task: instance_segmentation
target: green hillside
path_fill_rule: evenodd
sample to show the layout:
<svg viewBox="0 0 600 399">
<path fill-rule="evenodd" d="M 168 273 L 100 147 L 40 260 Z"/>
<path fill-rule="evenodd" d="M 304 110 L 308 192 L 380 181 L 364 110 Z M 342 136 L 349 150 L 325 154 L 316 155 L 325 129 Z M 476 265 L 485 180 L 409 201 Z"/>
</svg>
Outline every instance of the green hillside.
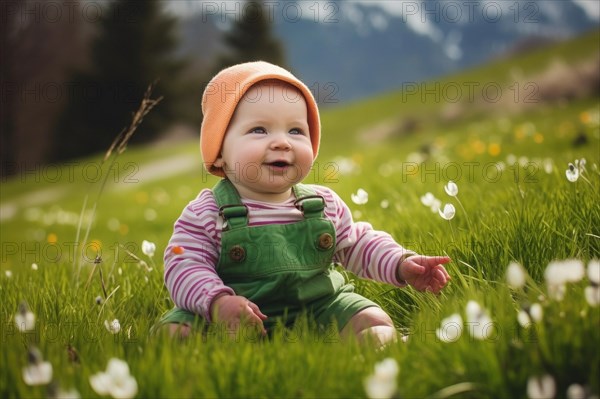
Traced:
<svg viewBox="0 0 600 399">
<path fill-rule="evenodd" d="M 364 382 L 379 361 L 392 357 L 399 366 L 397 397 L 534 397 L 539 377 L 551 382 L 553 398 L 577 391 L 599 396 L 600 320 L 597 262 L 600 257 L 600 97 L 593 84 L 584 85 L 568 76 L 584 76 L 599 58 L 600 32 L 592 32 L 577 39 L 486 65 L 440 80 L 364 101 L 322 110 L 323 135 L 321 153 L 308 180 L 331 187 L 347 202 L 355 217 L 391 234 L 401 244 L 425 255 L 449 255 L 453 260 L 447 268 L 453 280 L 439 296 L 362 280 L 347 272 L 359 292 L 379 303 L 392 317 L 404 340 L 381 349 L 341 340 L 334 333 L 314 331 L 308 322 L 292 330 L 277 331 L 266 341 L 243 335 L 232 341 L 212 330 L 181 342 L 160 334 L 151 337 L 149 330 L 159 316 L 173 305 L 163 284 L 162 254 L 172 233 L 173 224 L 186 204 L 204 187 L 211 187 L 217 180 L 202 171 L 197 141 L 129 149 L 111 162 L 101 164 L 101 157 L 76 160 L 66 165 L 48 165 L 3 181 L 0 196 L 2 248 L 0 271 L 2 353 L 0 359 L 0 397 L 51 397 L 45 386 L 30 386 L 24 382 L 23 370 L 28 364 L 28 349 L 36 347 L 53 368 L 54 387 L 75 388 L 82 397 L 96 397 L 89 381 L 113 357 L 125 360 L 137 382 L 138 397 L 366 397 Z M 37 319 L 33 331 L 21 332 L 14 325 L 21 301 L 25 301 Z M 511 287 L 505 278 L 509 263 L 518 262 L 526 272 L 525 286 Z M 446 221 L 426 200 L 426 193 L 455 208 L 455 217 Z M 483 332 L 469 316 L 474 300 L 483 308 L 478 319 L 491 321 Z M 368 192 L 368 203 L 355 205 L 350 198 L 360 187 Z M 454 342 L 445 342 L 449 316 L 456 316 L 452 332 L 461 332 Z M 157 244 L 154 257 L 141 252 L 143 239 Z M 121 331 L 112 335 L 104 324 L 118 318 Z M 451 88 L 474 88 L 473 95 L 452 96 Z M 458 194 L 450 197 L 444 188 L 450 179 L 458 185 Z M 503 93 L 496 101 L 491 91 L 499 87 Z"/>
</svg>

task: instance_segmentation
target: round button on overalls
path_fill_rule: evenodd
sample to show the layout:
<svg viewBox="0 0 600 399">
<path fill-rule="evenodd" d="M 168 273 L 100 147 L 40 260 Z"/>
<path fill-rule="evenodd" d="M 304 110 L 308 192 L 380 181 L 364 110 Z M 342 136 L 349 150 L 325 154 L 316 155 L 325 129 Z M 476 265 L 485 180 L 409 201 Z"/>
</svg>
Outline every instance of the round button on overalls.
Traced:
<svg viewBox="0 0 600 399">
<path fill-rule="evenodd" d="M 333 245 L 333 238 L 331 234 L 327 233 L 323 233 L 319 236 L 318 240 L 318 244 L 319 248 L 325 250 L 330 249 Z"/>
<path fill-rule="evenodd" d="M 240 262 L 244 260 L 246 255 L 245 252 L 244 248 L 238 245 L 234 245 L 230 250 L 229 253 L 230 259 L 236 262 Z"/>
</svg>

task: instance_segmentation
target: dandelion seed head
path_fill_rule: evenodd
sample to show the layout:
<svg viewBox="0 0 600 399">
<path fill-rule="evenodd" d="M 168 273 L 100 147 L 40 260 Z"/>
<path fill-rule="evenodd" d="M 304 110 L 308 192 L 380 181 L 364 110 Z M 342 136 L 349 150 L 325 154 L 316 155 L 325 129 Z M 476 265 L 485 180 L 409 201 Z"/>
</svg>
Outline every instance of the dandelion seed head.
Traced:
<svg viewBox="0 0 600 399">
<path fill-rule="evenodd" d="M 95 299 L 95 303 L 98 305 L 101 305 L 103 303 L 103 299 L 102 297 L 98 295 Z"/>
<path fill-rule="evenodd" d="M 37 263 L 32 263 L 31 268 L 32 270 L 36 271 L 38 270 L 38 266 Z"/>
<path fill-rule="evenodd" d="M 383 209 L 387 209 L 389 206 L 389 201 L 385 199 L 380 202 L 380 207 Z"/>
<path fill-rule="evenodd" d="M 12 278 L 13 275 L 11 270 L 5 270 L 5 274 L 6 278 Z"/>
<path fill-rule="evenodd" d="M 121 327 L 120 323 L 118 319 L 115 319 L 110 322 L 106 319 L 104 323 L 105 327 L 110 333 L 115 334 L 119 333 L 121 329 Z"/>
</svg>

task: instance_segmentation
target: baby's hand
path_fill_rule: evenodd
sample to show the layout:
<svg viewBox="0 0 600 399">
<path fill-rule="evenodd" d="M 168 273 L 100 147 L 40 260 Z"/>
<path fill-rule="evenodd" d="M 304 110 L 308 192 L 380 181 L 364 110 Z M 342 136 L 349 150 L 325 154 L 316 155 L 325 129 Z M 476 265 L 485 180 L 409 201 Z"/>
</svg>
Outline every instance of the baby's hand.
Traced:
<svg viewBox="0 0 600 399">
<path fill-rule="evenodd" d="M 252 303 L 246 298 L 242 296 L 226 295 L 220 295 L 212 301 L 211 308 L 211 316 L 214 321 L 225 323 L 228 328 L 234 332 L 238 330 L 241 325 L 250 325 L 255 326 L 262 335 L 267 334 L 262 321 L 268 318 L 262 313 L 256 304 Z"/>
<path fill-rule="evenodd" d="M 399 265 L 398 272 L 398 278 L 405 281 L 411 285 L 416 289 L 422 291 L 430 291 L 437 294 L 449 281 L 450 277 L 443 265 L 451 261 L 450 257 L 444 256 L 430 256 L 414 255 L 408 257 Z"/>
</svg>

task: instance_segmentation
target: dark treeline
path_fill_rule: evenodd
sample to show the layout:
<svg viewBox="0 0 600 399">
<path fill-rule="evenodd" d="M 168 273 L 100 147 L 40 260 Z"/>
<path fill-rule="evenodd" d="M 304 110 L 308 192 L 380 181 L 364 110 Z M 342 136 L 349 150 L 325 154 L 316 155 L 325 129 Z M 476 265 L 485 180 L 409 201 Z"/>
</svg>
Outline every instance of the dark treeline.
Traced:
<svg viewBox="0 0 600 399">
<path fill-rule="evenodd" d="M 110 2 L 70 1 L 66 2 L 20 1 L 2 2 L 0 19 L 2 99 L 0 123 L 1 135 L 2 177 L 32 169 L 49 162 L 63 161 L 105 151 L 113 139 L 128 123 L 149 85 L 154 84 L 153 97 L 163 96 L 163 101 L 148 115 L 132 143 L 149 142 L 159 137 L 175 124 L 187 124 L 198 127 L 201 121 L 201 95 L 205 85 L 212 75 L 221 68 L 240 62 L 260 59 L 286 65 L 282 44 L 272 34 L 271 24 L 260 0 L 244 3 L 244 13 L 230 19 L 226 30 L 217 29 L 211 18 L 197 18 L 198 24 L 208 24 L 197 30 L 212 32 L 198 35 L 196 44 L 207 49 L 205 58 L 193 57 L 181 49 L 181 33 L 178 19 L 165 9 L 165 1 L 114 0 Z"/>
</svg>

